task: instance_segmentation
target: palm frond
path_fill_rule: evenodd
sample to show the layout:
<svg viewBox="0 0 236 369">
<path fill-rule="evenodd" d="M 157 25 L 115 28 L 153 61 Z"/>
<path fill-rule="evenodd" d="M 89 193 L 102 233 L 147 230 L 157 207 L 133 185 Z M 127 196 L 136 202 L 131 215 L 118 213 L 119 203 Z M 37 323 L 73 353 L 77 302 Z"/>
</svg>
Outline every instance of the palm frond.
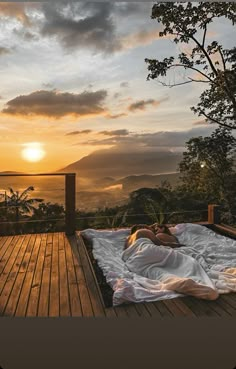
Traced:
<svg viewBox="0 0 236 369">
<path fill-rule="evenodd" d="M 32 186 L 30 186 L 24 190 L 21 194 L 19 198 L 22 199 L 24 198 L 22 197 L 28 196 L 28 192 L 33 191 L 34 191 L 34 187 Z"/>
</svg>

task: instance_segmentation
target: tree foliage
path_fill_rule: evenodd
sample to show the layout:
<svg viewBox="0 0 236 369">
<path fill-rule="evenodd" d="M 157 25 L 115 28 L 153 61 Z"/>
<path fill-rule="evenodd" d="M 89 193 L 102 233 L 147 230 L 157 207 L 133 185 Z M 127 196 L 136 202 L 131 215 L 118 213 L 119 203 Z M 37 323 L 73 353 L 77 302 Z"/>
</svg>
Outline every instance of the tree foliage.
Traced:
<svg viewBox="0 0 236 369">
<path fill-rule="evenodd" d="M 223 17 L 229 20 L 234 27 L 236 19 L 236 3 L 230 2 L 222 3 L 224 2 L 174 3 L 169 2 L 165 3 L 158 3 L 153 6 L 151 17 L 163 25 L 163 29 L 159 34 L 160 37 L 172 37 L 175 44 L 187 44 L 188 52 L 181 51 L 177 57 L 172 56 L 164 58 L 163 60 L 155 59 L 144 59 L 148 64 L 148 80 L 152 79 L 156 79 L 165 86 L 171 87 L 191 83 L 198 83 L 205 84 L 206 88 L 201 94 L 199 103 L 191 109 L 197 114 L 204 117 L 209 123 L 216 123 L 221 126 L 236 129 L 236 47 L 229 49 L 225 49 L 218 41 L 214 41 L 207 43 L 209 26 L 216 18 Z M 166 78 L 173 71 L 180 70 L 191 72 L 181 82 L 165 83 L 161 77 Z M 235 28 L 233 30 L 236 36 Z"/>
<path fill-rule="evenodd" d="M 30 186 L 21 192 L 18 191 L 14 191 L 14 189 L 10 187 L 9 190 L 9 194 L 5 194 L 3 203 L 7 208 L 10 213 L 12 208 L 15 214 L 15 221 L 19 221 L 20 216 L 24 214 L 28 214 L 35 211 L 36 209 L 35 205 L 43 201 L 43 199 L 37 198 L 30 198 L 29 194 L 33 191 L 34 191 L 34 186 Z"/>
<path fill-rule="evenodd" d="M 236 174 L 234 168 L 236 142 L 235 138 L 230 134 L 230 129 L 220 127 L 214 131 L 210 137 L 204 137 L 200 136 L 189 140 L 186 144 L 187 150 L 183 154 L 183 158 L 179 165 L 180 172 L 182 175 L 182 179 L 184 186 L 187 191 L 193 191 L 206 194 L 209 200 L 214 201 L 218 200 L 221 203 L 225 203 L 229 206 L 233 204 L 232 197 L 232 193 L 233 189 L 232 185 L 235 181 Z"/>
</svg>

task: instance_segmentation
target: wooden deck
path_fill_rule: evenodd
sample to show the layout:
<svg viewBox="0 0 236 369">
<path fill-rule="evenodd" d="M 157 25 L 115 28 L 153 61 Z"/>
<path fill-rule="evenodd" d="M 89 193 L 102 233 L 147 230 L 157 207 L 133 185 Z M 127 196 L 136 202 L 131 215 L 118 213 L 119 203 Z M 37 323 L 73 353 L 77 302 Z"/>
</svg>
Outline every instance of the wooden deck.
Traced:
<svg viewBox="0 0 236 369">
<path fill-rule="evenodd" d="M 236 293 L 223 295 L 215 301 L 205 301 L 187 297 L 150 303 L 131 304 L 112 308 L 105 308 L 103 302 L 99 288 L 84 245 L 80 238 L 76 236 L 68 237 L 63 233 L 52 233 L 48 234 L 32 234 L 0 237 L 0 316 L 43 317 L 115 317 L 122 317 L 126 318 L 135 317 L 155 318 L 192 317 L 236 317 Z"/>
</svg>

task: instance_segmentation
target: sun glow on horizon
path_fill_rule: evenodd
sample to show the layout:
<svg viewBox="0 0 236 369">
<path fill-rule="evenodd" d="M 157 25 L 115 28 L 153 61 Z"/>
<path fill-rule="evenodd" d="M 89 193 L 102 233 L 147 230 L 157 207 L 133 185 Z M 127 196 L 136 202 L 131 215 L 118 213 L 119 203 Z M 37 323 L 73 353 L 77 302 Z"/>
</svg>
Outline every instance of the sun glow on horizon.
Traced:
<svg viewBox="0 0 236 369">
<path fill-rule="evenodd" d="M 22 150 L 21 154 L 24 160 L 31 162 L 37 162 L 41 160 L 45 157 L 46 153 L 43 149 L 41 143 L 33 142 L 34 143 L 29 143 L 22 145 L 26 147 Z"/>
</svg>

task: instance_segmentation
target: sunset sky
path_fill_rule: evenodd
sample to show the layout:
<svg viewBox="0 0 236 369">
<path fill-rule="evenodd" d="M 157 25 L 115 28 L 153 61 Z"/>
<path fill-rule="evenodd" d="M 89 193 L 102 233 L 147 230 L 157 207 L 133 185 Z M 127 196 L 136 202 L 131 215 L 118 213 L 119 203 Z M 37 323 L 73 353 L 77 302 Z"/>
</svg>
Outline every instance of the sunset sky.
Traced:
<svg viewBox="0 0 236 369">
<path fill-rule="evenodd" d="M 159 38 L 158 33 L 163 27 L 150 17 L 153 3 L 108 3 L 59 2 L 29 3 L 16 3 L 0 3 L 0 120 L 1 154 L 0 171 L 12 170 L 32 172 L 53 171 L 61 168 L 96 150 L 107 149 L 126 151 L 145 150 L 183 150 L 184 144 L 190 137 L 209 134 L 215 127 L 207 125 L 190 111 L 190 107 L 196 103 L 202 87 L 200 83 L 171 88 L 166 88 L 154 81 L 147 81 L 147 66 L 143 59 L 156 57 L 161 59 L 187 49 L 183 46 L 174 44 L 170 38 Z M 210 29 L 208 41 L 216 39 L 227 48 L 235 46 L 235 27 L 223 19 L 219 19 Z M 33 147 L 41 150 L 41 160 L 37 162 L 28 162 L 22 155 L 22 151 Z M 170 77 L 174 82 L 185 75 L 177 73 Z"/>
</svg>

